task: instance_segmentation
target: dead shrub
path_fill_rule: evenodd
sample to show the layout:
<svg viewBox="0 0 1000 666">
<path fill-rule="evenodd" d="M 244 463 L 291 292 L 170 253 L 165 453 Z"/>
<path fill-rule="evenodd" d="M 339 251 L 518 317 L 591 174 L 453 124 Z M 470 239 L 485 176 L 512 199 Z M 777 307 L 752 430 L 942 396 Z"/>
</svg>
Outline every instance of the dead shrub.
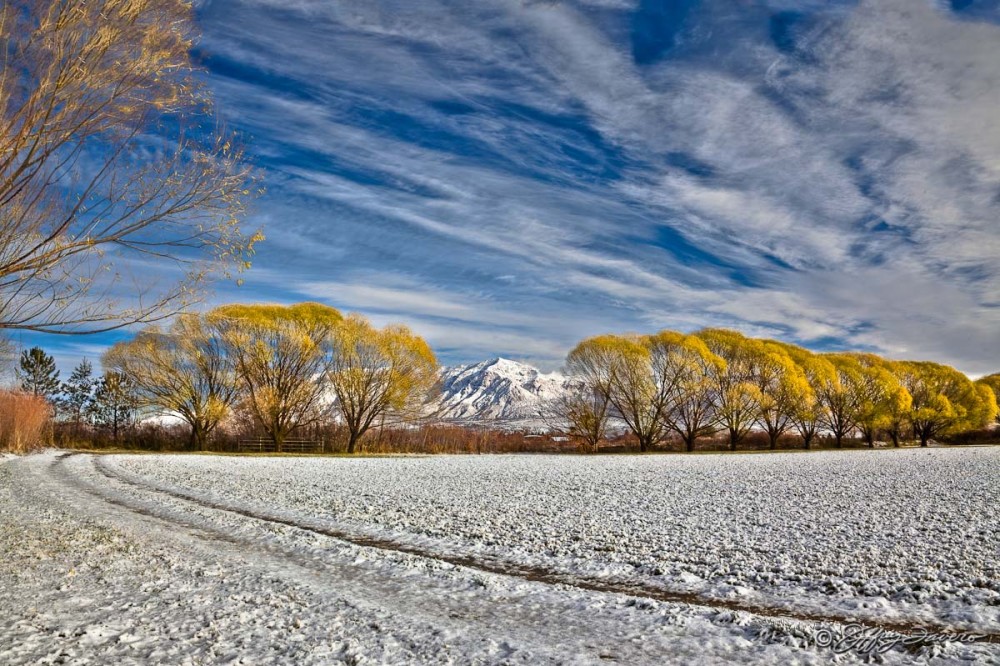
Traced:
<svg viewBox="0 0 1000 666">
<path fill-rule="evenodd" d="M 18 453 L 24 453 L 42 445 L 49 430 L 50 406 L 44 398 L 23 392 L 0 390 L 0 449 Z"/>
</svg>

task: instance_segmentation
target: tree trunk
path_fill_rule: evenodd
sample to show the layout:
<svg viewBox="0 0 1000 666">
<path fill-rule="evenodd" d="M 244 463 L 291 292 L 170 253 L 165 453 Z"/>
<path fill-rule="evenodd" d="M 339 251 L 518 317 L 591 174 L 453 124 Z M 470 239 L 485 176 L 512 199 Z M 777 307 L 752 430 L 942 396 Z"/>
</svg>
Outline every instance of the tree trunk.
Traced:
<svg viewBox="0 0 1000 666">
<path fill-rule="evenodd" d="M 771 450 L 775 450 L 780 434 L 776 431 L 769 431 L 768 436 L 769 434 L 769 442 Z"/>
<path fill-rule="evenodd" d="M 192 427 L 192 444 L 194 449 L 198 451 L 205 451 L 207 446 L 208 434 L 204 425 L 199 423 L 198 425 Z"/>
<path fill-rule="evenodd" d="M 354 454 L 358 437 L 357 433 L 353 431 L 350 431 L 347 452 L 349 454 Z"/>
<path fill-rule="evenodd" d="M 693 452 L 695 443 L 696 437 L 692 435 L 685 434 L 682 437 L 685 447 L 686 452 Z"/>
</svg>

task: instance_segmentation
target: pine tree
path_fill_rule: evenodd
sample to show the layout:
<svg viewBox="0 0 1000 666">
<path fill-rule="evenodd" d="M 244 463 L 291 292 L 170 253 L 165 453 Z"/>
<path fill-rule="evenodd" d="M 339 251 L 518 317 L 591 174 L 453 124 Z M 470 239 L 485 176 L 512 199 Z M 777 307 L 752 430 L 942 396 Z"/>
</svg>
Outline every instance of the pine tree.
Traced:
<svg viewBox="0 0 1000 666">
<path fill-rule="evenodd" d="M 23 390 L 37 396 L 52 399 L 58 391 L 60 386 L 59 379 L 59 372 L 56 368 L 54 358 L 46 353 L 38 346 L 22 352 L 17 373 Z"/>
<path fill-rule="evenodd" d="M 111 432 L 113 442 L 117 444 L 121 434 L 135 423 L 137 415 L 137 399 L 134 386 L 127 375 L 117 372 L 106 372 L 97 383 L 93 399 L 88 410 L 96 425 L 105 428 Z"/>
<path fill-rule="evenodd" d="M 68 380 L 62 384 L 61 389 L 62 396 L 58 402 L 59 408 L 63 416 L 73 425 L 74 435 L 78 432 L 93 398 L 93 394 L 96 382 L 92 375 L 92 365 L 87 359 L 83 359 L 80 364 L 76 366 Z"/>
</svg>

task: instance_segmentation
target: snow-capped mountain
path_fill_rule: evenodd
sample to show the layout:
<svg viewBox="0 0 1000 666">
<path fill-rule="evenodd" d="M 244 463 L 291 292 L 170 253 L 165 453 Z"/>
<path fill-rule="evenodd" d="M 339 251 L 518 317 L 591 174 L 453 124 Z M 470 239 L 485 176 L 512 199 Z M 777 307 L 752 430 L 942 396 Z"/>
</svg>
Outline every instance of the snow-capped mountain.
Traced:
<svg viewBox="0 0 1000 666">
<path fill-rule="evenodd" d="M 440 394 L 434 405 L 435 416 L 442 420 L 471 422 L 486 425 L 493 423 L 510 425 L 520 422 L 526 427 L 544 427 L 551 414 L 553 405 L 571 386 L 571 380 L 558 373 L 543 373 L 529 365 L 502 358 L 496 358 L 482 363 L 443 368 L 440 374 Z"/>
</svg>

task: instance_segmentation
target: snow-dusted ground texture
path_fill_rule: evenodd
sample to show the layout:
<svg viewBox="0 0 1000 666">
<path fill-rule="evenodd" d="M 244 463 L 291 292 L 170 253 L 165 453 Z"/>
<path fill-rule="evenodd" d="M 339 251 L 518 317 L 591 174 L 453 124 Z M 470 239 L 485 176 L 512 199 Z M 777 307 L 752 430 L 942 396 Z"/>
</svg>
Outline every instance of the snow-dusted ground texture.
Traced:
<svg viewBox="0 0 1000 666">
<path fill-rule="evenodd" d="M 505 456 L 347 459 L 186 456 L 97 456 L 50 453 L 0 462 L 0 663 L 374 663 L 857 663 L 867 658 L 856 649 L 824 648 L 817 636 L 828 629 L 838 636 L 852 620 L 911 633 L 919 629 L 1000 633 L 1000 448 L 640 457 Z M 896 645 L 881 657 L 888 663 L 1000 663 L 1000 643 L 953 640 L 919 647 Z"/>
</svg>

